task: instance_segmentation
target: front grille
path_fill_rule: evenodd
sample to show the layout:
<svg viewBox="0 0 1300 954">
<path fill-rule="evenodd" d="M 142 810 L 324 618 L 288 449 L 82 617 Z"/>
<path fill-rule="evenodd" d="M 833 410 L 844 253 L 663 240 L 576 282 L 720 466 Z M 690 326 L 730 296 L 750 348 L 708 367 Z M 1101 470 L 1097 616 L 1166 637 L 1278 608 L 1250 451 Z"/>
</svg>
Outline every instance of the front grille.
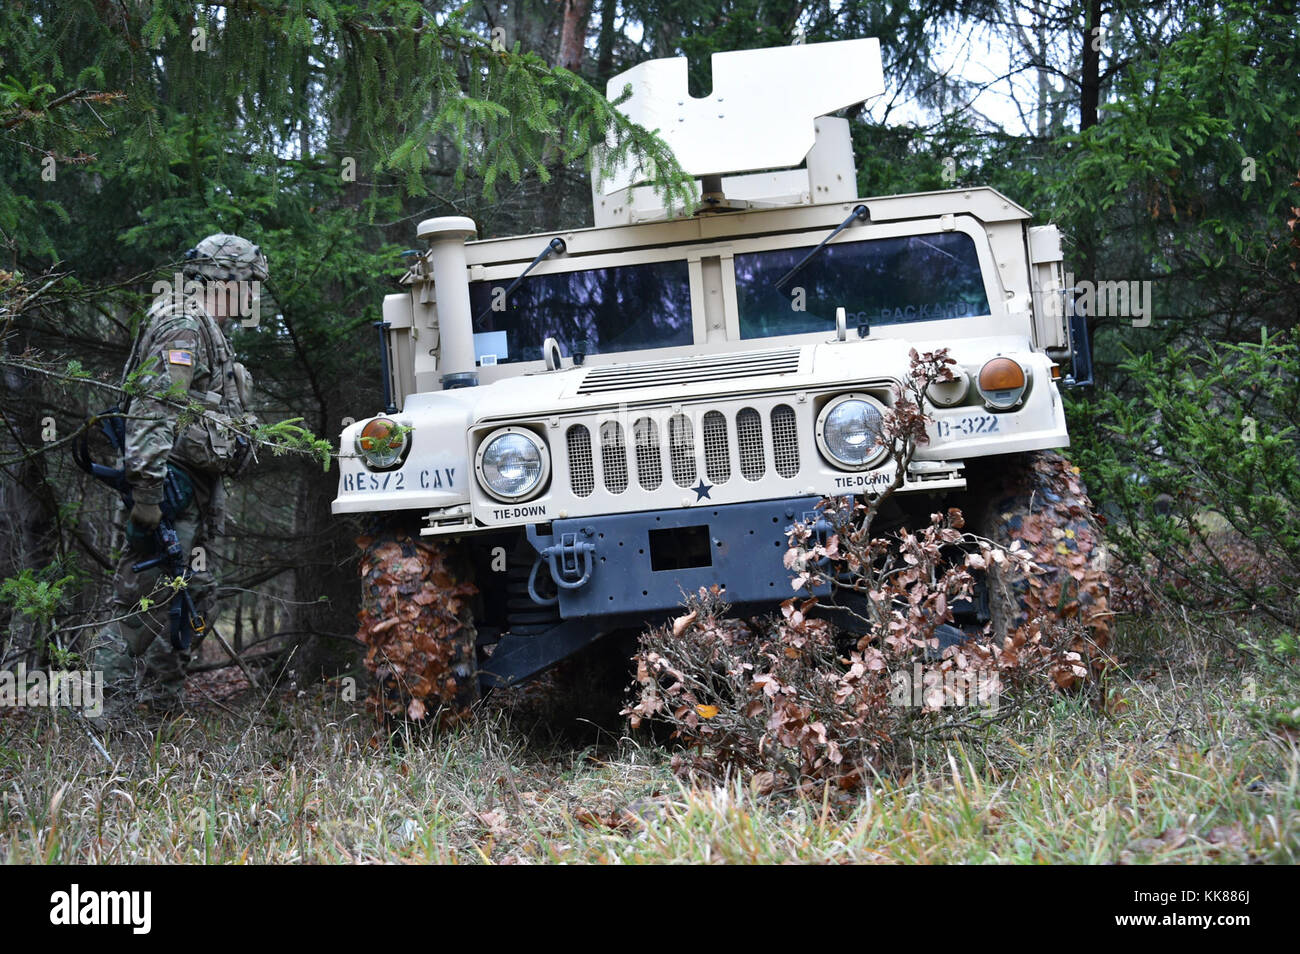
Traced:
<svg viewBox="0 0 1300 954">
<path fill-rule="evenodd" d="M 736 421 L 737 442 L 740 456 L 741 473 L 747 480 L 754 481 L 760 480 L 765 471 L 765 466 L 761 417 L 758 411 L 751 407 L 745 407 L 737 414 Z"/>
<path fill-rule="evenodd" d="M 659 438 L 659 430 L 655 421 L 648 417 L 637 420 L 633 426 L 636 465 L 639 485 L 646 490 L 656 490 L 661 484 L 663 479 L 662 454 Z"/>
<path fill-rule="evenodd" d="M 775 407 L 771 412 L 772 442 L 776 472 L 782 477 L 791 478 L 797 475 L 800 466 L 797 427 L 795 412 L 789 405 L 782 404 Z"/>
<path fill-rule="evenodd" d="M 581 424 L 574 424 L 566 430 L 566 440 L 569 468 L 570 488 L 577 497 L 586 497 L 593 492 L 595 484 L 590 430 Z"/>
<path fill-rule="evenodd" d="M 690 487 L 696 482 L 696 473 L 694 429 L 690 420 L 684 414 L 678 414 L 669 419 L 669 444 L 671 472 L 674 482 L 681 487 Z"/>
<path fill-rule="evenodd" d="M 600 429 L 601 441 L 601 453 L 603 477 L 605 487 L 610 493 L 621 494 L 628 488 L 628 468 L 626 448 L 621 423 L 610 421 L 602 424 Z"/>
<path fill-rule="evenodd" d="M 713 484 L 722 484 L 730 479 L 731 471 L 729 446 L 726 420 L 722 413 L 716 410 L 707 412 L 703 419 L 703 438 L 705 454 L 706 475 Z"/>
<path fill-rule="evenodd" d="M 575 497 L 589 497 L 598 485 L 611 495 L 623 495 L 632 484 L 647 492 L 660 490 L 668 479 L 679 488 L 693 488 L 702 477 L 711 485 L 728 484 L 737 469 L 745 481 L 758 482 L 773 471 L 782 478 L 792 479 L 800 475 L 799 420 L 791 404 L 760 404 L 737 409 L 683 407 L 665 418 L 666 411 L 640 410 L 640 415 L 616 420 L 593 418 L 570 426 L 565 430 L 570 488 Z M 599 438 L 598 454 L 593 446 L 593 430 Z"/>
</svg>

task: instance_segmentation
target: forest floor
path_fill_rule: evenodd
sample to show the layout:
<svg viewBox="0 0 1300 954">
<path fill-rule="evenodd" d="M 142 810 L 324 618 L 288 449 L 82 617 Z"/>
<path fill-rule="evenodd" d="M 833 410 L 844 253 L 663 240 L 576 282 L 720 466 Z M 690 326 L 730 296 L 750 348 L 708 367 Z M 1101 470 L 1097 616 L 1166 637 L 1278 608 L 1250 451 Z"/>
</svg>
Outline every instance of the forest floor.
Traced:
<svg viewBox="0 0 1300 954">
<path fill-rule="evenodd" d="M 1105 707 L 1064 696 L 965 739 L 916 745 L 852 798 L 830 793 L 760 795 L 742 777 L 719 783 L 675 777 L 669 750 L 615 733 L 582 743 L 544 731 L 500 701 L 471 723 L 442 733 L 383 740 L 358 702 L 342 701 L 339 684 L 295 692 L 241 692 L 160 725 L 139 724 L 92 733 L 86 720 L 65 710 L 0 711 L 0 861 L 22 863 L 227 862 L 522 862 L 1079 862 L 1300 862 L 1300 663 L 1260 643 L 1243 653 L 1234 638 L 1191 628 L 1129 624 L 1118 631 L 1119 665 L 1107 676 Z"/>
</svg>

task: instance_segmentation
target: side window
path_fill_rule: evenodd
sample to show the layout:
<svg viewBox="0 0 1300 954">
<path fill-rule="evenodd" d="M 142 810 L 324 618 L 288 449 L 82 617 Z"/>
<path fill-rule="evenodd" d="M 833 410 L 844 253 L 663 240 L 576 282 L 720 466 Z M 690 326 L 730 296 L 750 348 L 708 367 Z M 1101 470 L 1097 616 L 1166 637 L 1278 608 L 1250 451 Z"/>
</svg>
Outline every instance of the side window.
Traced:
<svg viewBox="0 0 1300 954">
<path fill-rule="evenodd" d="M 663 262 L 529 276 L 506 298 L 507 279 L 469 283 L 476 349 L 481 363 L 508 363 L 541 359 L 544 339 L 554 336 L 566 353 L 596 354 L 688 345 L 693 342 L 689 269 L 684 259 Z"/>
<path fill-rule="evenodd" d="M 836 307 L 845 306 L 850 326 L 866 322 L 871 326 L 989 315 L 989 306 L 973 240 L 960 231 L 830 244 L 779 290 L 775 284 L 809 252 L 813 246 L 738 254 L 734 257 L 741 338 L 756 338 L 833 330 Z"/>
</svg>

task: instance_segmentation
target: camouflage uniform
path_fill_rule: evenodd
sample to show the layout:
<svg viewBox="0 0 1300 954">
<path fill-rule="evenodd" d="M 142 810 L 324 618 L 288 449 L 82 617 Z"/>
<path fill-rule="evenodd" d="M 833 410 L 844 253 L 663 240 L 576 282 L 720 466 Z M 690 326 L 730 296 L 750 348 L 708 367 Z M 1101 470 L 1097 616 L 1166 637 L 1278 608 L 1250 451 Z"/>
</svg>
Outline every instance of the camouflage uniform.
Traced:
<svg viewBox="0 0 1300 954">
<path fill-rule="evenodd" d="M 160 505 L 164 498 L 163 485 L 169 466 L 180 473 L 179 485 L 193 493 L 182 494 L 182 505 L 172 520 L 183 552 L 188 555 L 224 530 L 224 476 L 235 476 L 249 458 L 247 443 L 224 422 L 242 422 L 241 431 L 256 421 L 248 409 L 253 380 L 237 361 L 225 334 L 199 294 L 212 288 L 211 282 L 261 280 L 266 277 L 265 259 L 256 246 L 238 237 L 218 234 L 207 238 L 188 254 L 185 287 L 154 301 L 126 372 L 140 371 L 135 383 L 140 392 L 126 405 L 124 468 L 136 504 Z M 159 583 L 165 572 L 161 566 L 136 574 L 131 567 L 152 551 L 152 536 L 129 523 L 126 546 L 116 569 L 110 621 L 101 632 L 96 646 L 95 667 L 104 670 L 105 688 L 121 702 L 130 700 L 132 691 L 139 690 L 139 701 L 164 710 L 178 706 L 191 651 L 172 649 L 167 615 L 172 589 Z M 214 606 L 215 582 L 206 568 L 192 571 L 189 586 L 197 611 L 206 618 Z M 148 611 L 134 612 L 143 596 L 155 603 Z M 201 417 L 185 407 L 202 406 Z"/>
</svg>

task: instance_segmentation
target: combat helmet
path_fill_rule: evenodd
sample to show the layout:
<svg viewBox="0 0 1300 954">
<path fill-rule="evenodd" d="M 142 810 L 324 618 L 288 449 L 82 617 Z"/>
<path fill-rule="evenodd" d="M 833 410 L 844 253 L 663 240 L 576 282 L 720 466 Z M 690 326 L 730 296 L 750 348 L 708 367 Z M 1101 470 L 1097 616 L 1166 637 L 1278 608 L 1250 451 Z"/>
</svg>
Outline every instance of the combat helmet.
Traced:
<svg viewBox="0 0 1300 954">
<path fill-rule="evenodd" d="M 186 252 L 183 270 L 185 277 L 202 280 L 223 281 L 266 280 L 268 276 L 267 261 L 265 256 L 257 245 L 240 236 L 221 233 L 215 233 L 204 238 L 197 245 Z"/>
</svg>

